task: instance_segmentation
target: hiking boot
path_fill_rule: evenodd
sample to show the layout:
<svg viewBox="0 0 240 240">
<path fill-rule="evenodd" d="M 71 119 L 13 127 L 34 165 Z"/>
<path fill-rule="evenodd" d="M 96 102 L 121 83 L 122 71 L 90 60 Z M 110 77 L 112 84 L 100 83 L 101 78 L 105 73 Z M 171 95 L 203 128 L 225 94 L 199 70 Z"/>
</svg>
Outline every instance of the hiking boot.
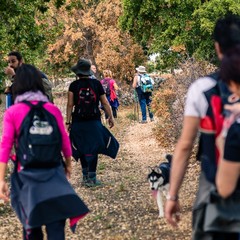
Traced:
<svg viewBox="0 0 240 240">
<path fill-rule="evenodd" d="M 138 123 L 144 124 L 147 123 L 147 120 L 143 120 Z"/>
<path fill-rule="evenodd" d="M 100 180 L 96 179 L 96 177 L 92 178 L 88 178 L 87 182 L 86 182 L 85 186 L 89 187 L 93 187 L 102 186 L 102 182 Z"/>
<path fill-rule="evenodd" d="M 150 118 L 150 121 L 153 122 L 154 120 L 154 118 Z"/>
<path fill-rule="evenodd" d="M 88 180 L 88 176 L 87 175 L 83 175 L 83 176 L 82 180 L 81 185 L 84 186 L 87 184 Z"/>
</svg>

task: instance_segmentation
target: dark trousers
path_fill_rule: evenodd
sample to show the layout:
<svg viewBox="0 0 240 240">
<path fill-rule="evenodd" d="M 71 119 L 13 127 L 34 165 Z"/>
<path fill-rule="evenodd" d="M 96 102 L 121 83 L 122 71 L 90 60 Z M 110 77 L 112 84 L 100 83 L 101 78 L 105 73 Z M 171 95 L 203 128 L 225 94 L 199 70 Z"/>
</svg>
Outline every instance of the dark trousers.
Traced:
<svg viewBox="0 0 240 240">
<path fill-rule="evenodd" d="M 214 232 L 195 232 L 193 239 L 194 240 L 240 240 L 239 234 L 237 233 L 230 233 L 218 232 L 220 233 Z"/>
<path fill-rule="evenodd" d="M 65 240 L 65 221 L 67 220 L 62 220 L 60 221 L 59 221 L 52 223 L 46 225 L 47 239 L 50 240 Z M 30 230 L 30 232 L 27 236 L 25 228 L 24 230 L 23 228 L 23 240 L 42 240 L 44 239 L 43 236 L 42 228 L 41 227 L 37 227 Z"/>
<path fill-rule="evenodd" d="M 234 233 L 216 232 L 206 232 L 203 230 L 205 211 L 205 206 L 203 206 L 196 209 L 193 212 L 193 225 L 192 240 L 240 240 L 239 235 L 239 233 Z"/>
<path fill-rule="evenodd" d="M 96 154 L 97 155 L 89 154 L 85 154 L 80 156 L 80 160 L 82 167 L 82 169 L 87 169 L 88 172 L 96 172 L 98 160 L 98 155 Z"/>
</svg>

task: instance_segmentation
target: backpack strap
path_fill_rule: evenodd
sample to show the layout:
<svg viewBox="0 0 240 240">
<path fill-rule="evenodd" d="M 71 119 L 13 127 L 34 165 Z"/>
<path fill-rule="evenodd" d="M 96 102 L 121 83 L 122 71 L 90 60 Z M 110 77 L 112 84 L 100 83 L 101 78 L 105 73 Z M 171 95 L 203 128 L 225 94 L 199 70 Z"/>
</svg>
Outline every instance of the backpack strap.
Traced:
<svg viewBox="0 0 240 240">
<path fill-rule="evenodd" d="M 25 101 L 20 102 L 26 104 L 27 105 L 31 108 L 38 108 L 43 106 L 46 102 L 40 101 L 36 104 L 33 104 L 29 101 L 23 100 Z"/>
<path fill-rule="evenodd" d="M 219 92 L 219 96 L 220 96 L 222 104 L 223 114 L 222 112 L 223 116 L 225 116 L 229 114 L 229 112 L 225 110 L 224 110 L 223 106 L 226 104 L 231 104 L 228 100 L 229 96 L 232 95 L 232 94 L 225 83 L 221 81 L 220 75 L 219 71 L 218 71 L 208 76 L 216 80 L 217 84 L 217 88 Z"/>
</svg>

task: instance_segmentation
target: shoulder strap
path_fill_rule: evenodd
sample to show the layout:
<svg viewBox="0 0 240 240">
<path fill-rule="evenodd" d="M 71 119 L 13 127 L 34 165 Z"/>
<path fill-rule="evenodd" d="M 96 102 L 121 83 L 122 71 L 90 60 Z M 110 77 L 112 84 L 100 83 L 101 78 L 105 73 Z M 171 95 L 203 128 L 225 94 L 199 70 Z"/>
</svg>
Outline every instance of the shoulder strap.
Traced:
<svg viewBox="0 0 240 240">
<path fill-rule="evenodd" d="M 24 100 L 24 101 L 21 102 L 27 105 L 31 108 L 38 108 L 43 106 L 46 102 L 40 101 L 36 104 L 33 104 L 29 101 Z"/>
<path fill-rule="evenodd" d="M 105 77 L 104 82 L 106 84 L 110 84 L 110 80 L 112 79 L 106 79 Z"/>
<path fill-rule="evenodd" d="M 229 96 L 232 94 L 225 83 L 221 81 L 220 75 L 219 71 L 218 71 L 214 73 L 209 75 L 209 77 L 210 77 L 216 80 L 217 84 L 217 86 L 219 93 L 220 98 L 221 96 L 222 106 L 226 104 L 230 104 L 228 100 Z M 223 114 L 224 115 L 225 115 L 228 113 L 224 111 Z"/>
</svg>

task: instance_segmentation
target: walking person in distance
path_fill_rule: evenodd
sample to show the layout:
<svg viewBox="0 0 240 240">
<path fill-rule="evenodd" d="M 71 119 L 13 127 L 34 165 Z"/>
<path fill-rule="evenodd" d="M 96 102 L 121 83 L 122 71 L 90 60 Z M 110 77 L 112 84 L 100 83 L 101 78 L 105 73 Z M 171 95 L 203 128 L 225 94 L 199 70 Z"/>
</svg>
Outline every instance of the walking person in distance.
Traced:
<svg viewBox="0 0 240 240">
<path fill-rule="evenodd" d="M 140 123 L 147 123 L 147 112 L 146 110 L 147 108 L 150 120 L 150 121 L 154 121 L 154 118 L 153 113 L 151 109 L 152 96 L 153 86 L 154 82 L 152 78 L 148 75 L 144 66 L 140 66 L 136 68 L 137 72 L 137 73 L 134 78 L 132 86 L 136 91 L 138 96 L 138 100 L 139 102 L 142 115 L 142 119 Z"/>
</svg>

